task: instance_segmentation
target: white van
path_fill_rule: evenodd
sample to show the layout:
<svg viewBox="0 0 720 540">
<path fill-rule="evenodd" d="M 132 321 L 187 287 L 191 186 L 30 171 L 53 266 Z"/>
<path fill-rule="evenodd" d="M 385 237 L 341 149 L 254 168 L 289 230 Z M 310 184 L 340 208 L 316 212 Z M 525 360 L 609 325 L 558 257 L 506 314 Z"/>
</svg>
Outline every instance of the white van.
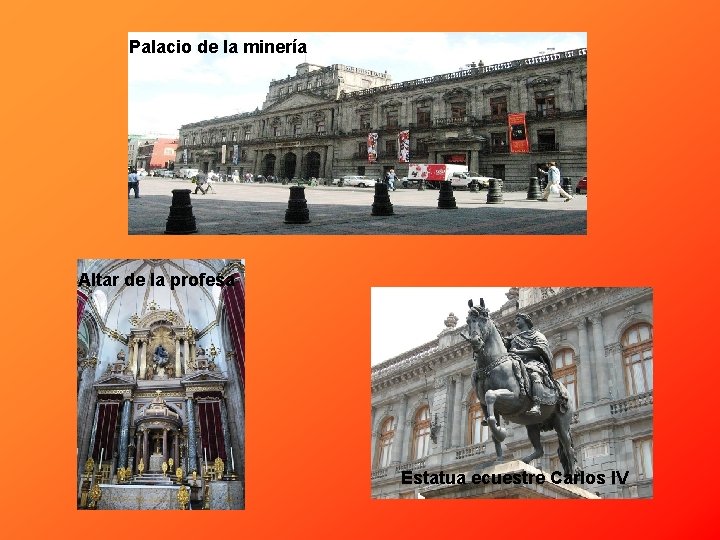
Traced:
<svg viewBox="0 0 720 540">
<path fill-rule="evenodd" d="M 198 175 L 200 171 L 198 170 L 200 169 L 188 168 L 183 168 L 178 171 L 176 171 L 176 176 L 180 178 L 191 178 Z"/>
</svg>

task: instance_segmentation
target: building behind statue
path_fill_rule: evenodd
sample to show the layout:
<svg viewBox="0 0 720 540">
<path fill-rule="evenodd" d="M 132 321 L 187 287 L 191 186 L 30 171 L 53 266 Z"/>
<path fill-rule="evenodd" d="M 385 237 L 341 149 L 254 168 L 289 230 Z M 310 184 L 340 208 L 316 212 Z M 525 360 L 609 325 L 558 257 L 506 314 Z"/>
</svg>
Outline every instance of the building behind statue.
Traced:
<svg viewBox="0 0 720 540">
<path fill-rule="evenodd" d="M 564 177 L 579 178 L 587 173 L 587 49 L 579 49 L 485 66 L 481 63 L 465 70 L 391 84 L 390 74 L 342 65 L 319 66 L 306 63 L 298 65 L 296 73 L 270 83 L 265 102 L 254 111 L 182 125 L 176 159 L 180 165 L 229 174 L 236 171 L 278 178 L 338 178 L 344 175 L 364 175 L 380 179 L 392 167 L 402 177 L 408 174 L 408 163 L 398 163 L 398 132 L 409 129 L 411 163 L 459 163 L 483 175 L 505 180 L 505 189 L 526 189 L 529 177 L 538 176 L 537 167 L 556 160 Z M 509 153 L 508 120 L 509 113 L 525 113 L 529 146 L 529 153 Z M 378 133 L 377 161 L 368 161 L 368 133 Z"/>
<path fill-rule="evenodd" d="M 572 431 L 578 466 L 586 473 L 611 475 L 611 471 L 628 472 L 626 485 L 609 483 L 579 486 L 604 498 L 651 498 L 653 493 L 652 479 L 653 387 L 652 363 L 653 339 L 653 293 L 651 288 L 511 288 L 507 294 L 508 302 L 491 315 L 503 336 L 515 332 L 514 317 L 519 311 L 529 314 L 536 328 L 548 338 L 553 356 L 554 377 L 566 384 L 576 411 Z M 436 339 L 373 367 L 371 376 L 372 494 L 373 498 L 417 498 L 424 486 L 401 485 L 400 471 L 465 472 L 491 464 L 495 458 L 495 449 L 487 427 L 480 425 L 484 415 L 471 386 L 470 375 L 474 365 L 471 347 L 460 335 L 467 327 L 456 325 L 458 318 L 464 321 L 465 313 L 449 316 L 442 331 Z M 544 456 L 530 463 L 546 472 L 563 471 L 557 456 L 557 437 L 554 432 L 542 433 Z M 524 426 L 510 425 L 505 454 L 508 459 L 517 459 L 532 452 Z M 440 328 L 442 315 L 437 314 Z"/>
</svg>

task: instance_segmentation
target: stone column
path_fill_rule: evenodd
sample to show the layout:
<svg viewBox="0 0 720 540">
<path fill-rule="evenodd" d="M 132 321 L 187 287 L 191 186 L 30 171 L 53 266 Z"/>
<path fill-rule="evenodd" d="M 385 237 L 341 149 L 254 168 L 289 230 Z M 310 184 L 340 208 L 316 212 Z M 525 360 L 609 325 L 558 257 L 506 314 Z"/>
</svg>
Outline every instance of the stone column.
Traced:
<svg viewBox="0 0 720 540">
<path fill-rule="evenodd" d="M 97 362 L 95 358 L 84 359 L 80 361 L 81 373 L 81 379 L 77 399 L 77 429 L 78 466 L 81 470 L 87 457 L 82 455 L 85 448 L 84 442 L 93 426 L 89 413 L 92 411 L 92 404 L 94 393 L 92 386 L 94 382 L 95 378 Z"/>
<path fill-rule="evenodd" d="M 175 357 L 176 355 L 175 362 L 175 375 L 178 379 L 182 377 L 182 366 L 180 353 L 181 341 L 180 339 L 176 338 L 175 343 Z"/>
<path fill-rule="evenodd" d="M 88 452 L 88 457 L 92 456 L 95 440 L 98 421 L 100 404 L 96 402 L 95 413 L 92 428 L 89 447 Z"/>
<path fill-rule="evenodd" d="M 167 462 L 169 454 L 168 443 L 168 429 L 164 427 L 163 432 L 163 438 L 162 442 L 163 454 L 163 461 Z"/>
<path fill-rule="evenodd" d="M 136 453 L 135 464 L 134 462 L 136 472 L 137 472 L 137 468 L 140 462 L 140 461 L 142 454 L 141 447 L 142 449 L 142 433 L 143 432 L 139 431 L 136 434 Z"/>
<path fill-rule="evenodd" d="M 184 370 L 186 374 L 188 370 L 188 365 L 190 361 L 190 353 L 189 340 L 186 338 L 183 343 L 185 362 Z"/>
<path fill-rule="evenodd" d="M 220 401 L 220 408 L 222 425 L 222 429 L 224 441 L 225 457 L 225 471 L 229 471 L 230 451 L 230 438 L 226 406 L 223 397 Z"/>
<path fill-rule="evenodd" d="M 130 352 L 131 358 L 130 365 L 132 373 L 136 377 L 138 373 L 138 367 L 139 345 L 137 339 L 132 339 L 131 344 L 131 348 Z"/>
<path fill-rule="evenodd" d="M 597 384 L 597 394 L 598 400 L 602 400 L 609 399 L 609 392 L 607 368 L 607 363 L 605 357 L 605 350 L 603 340 L 602 317 L 601 313 L 596 313 L 589 318 L 593 328 L 594 362 L 596 368 Z"/>
<path fill-rule="evenodd" d="M 462 392 L 463 384 L 463 374 L 457 374 L 455 378 L 454 392 L 453 415 L 451 442 L 452 447 L 456 447 L 461 446 L 461 428 L 460 430 L 461 418 Z"/>
<path fill-rule="evenodd" d="M 408 395 L 402 394 L 399 409 L 393 445 L 392 448 L 392 462 L 396 464 L 404 462 L 405 458 L 404 446 L 405 438 L 405 430 Z"/>
<path fill-rule="evenodd" d="M 179 444 L 180 444 L 179 439 L 179 432 L 175 430 L 173 441 L 173 453 L 174 467 L 176 468 L 181 467 L 180 461 Z"/>
<path fill-rule="evenodd" d="M 375 428 L 375 425 L 377 410 L 376 408 L 371 406 L 371 422 L 370 426 L 371 432 L 371 463 L 373 467 L 375 463 L 375 451 L 377 443 L 377 436 Z"/>
<path fill-rule="evenodd" d="M 139 377 L 141 379 L 145 379 L 146 371 L 146 344 L 145 340 L 140 340 L 139 343 L 140 350 Z"/>
<path fill-rule="evenodd" d="M 577 323 L 577 327 L 579 338 L 579 371 L 577 376 L 579 384 L 580 396 L 579 403 L 583 405 L 588 405 L 592 403 L 594 399 L 592 389 L 592 373 L 590 357 L 590 352 L 588 346 L 588 341 L 586 321 L 585 316 Z"/>
<path fill-rule="evenodd" d="M 143 453 L 144 471 L 147 472 L 149 471 L 149 429 L 146 428 L 143 432 Z"/>
<path fill-rule="evenodd" d="M 192 396 L 187 396 L 186 405 L 188 428 L 188 459 L 189 463 L 188 468 L 188 474 L 192 474 L 193 469 L 194 470 L 198 471 L 197 459 L 195 427 L 194 408 L 194 404 Z"/>
<path fill-rule="evenodd" d="M 123 468 L 127 467 L 128 459 L 129 433 L 131 404 L 132 399 L 128 396 L 124 396 L 123 406 L 121 420 L 120 435 L 118 455 L 118 467 Z"/>
</svg>

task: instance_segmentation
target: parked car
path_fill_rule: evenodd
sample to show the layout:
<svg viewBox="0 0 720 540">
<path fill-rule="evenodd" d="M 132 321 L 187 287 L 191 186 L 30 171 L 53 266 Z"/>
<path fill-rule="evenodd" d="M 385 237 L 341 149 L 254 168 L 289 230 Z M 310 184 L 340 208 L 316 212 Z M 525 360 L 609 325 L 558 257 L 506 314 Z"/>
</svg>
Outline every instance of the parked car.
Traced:
<svg viewBox="0 0 720 540">
<path fill-rule="evenodd" d="M 154 169 L 150 171 L 150 176 L 155 177 L 160 177 L 165 171 L 165 169 Z"/>
<path fill-rule="evenodd" d="M 164 170 L 160 175 L 161 177 L 168 178 L 173 178 L 174 176 L 174 172 L 170 170 Z"/>
<path fill-rule="evenodd" d="M 587 175 L 584 175 L 578 182 L 575 189 L 576 194 L 587 194 Z"/>
<path fill-rule="evenodd" d="M 143 177 L 148 175 L 147 171 L 143 168 L 139 168 L 138 170 L 137 168 L 137 176 L 139 177 Z"/>
<path fill-rule="evenodd" d="M 369 187 L 374 186 L 378 181 L 364 176 L 343 176 L 339 185 L 346 186 Z"/>
</svg>

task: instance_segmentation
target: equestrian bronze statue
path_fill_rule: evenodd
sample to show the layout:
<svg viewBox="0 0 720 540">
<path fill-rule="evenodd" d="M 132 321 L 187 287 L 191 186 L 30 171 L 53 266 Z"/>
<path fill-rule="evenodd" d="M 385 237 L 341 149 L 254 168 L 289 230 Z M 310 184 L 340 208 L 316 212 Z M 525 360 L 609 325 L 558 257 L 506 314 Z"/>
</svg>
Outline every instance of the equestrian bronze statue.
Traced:
<svg viewBox="0 0 720 540">
<path fill-rule="evenodd" d="M 471 299 L 468 304 L 470 308 L 467 319 L 469 337 L 463 336 L 473 346 L 475 365 L 471 378 L 494 441 L 498 460 L 502 458 L 502 443 L 508 433 L 500 424 L 501 416 L 509 421 L 526 426 L 527 433 L 534 451 L 521 459 L 526 463 L 544 455 L 539 434 L 543 431 L 556 430 L 559 442 L 558 455 L 565 474 L 573 474 L 575 467 L 575 456 L 570 429 L 572 413 L 567 391 L 561 383 L 552 379 L 552 356 L 545 336 L 533 328 L 532 320 L 525 314 L 518 314 L 515 321 L 520 331 L 503 339 L 481 298 L 479 306 L 474 306 Z"/>
</svg>

